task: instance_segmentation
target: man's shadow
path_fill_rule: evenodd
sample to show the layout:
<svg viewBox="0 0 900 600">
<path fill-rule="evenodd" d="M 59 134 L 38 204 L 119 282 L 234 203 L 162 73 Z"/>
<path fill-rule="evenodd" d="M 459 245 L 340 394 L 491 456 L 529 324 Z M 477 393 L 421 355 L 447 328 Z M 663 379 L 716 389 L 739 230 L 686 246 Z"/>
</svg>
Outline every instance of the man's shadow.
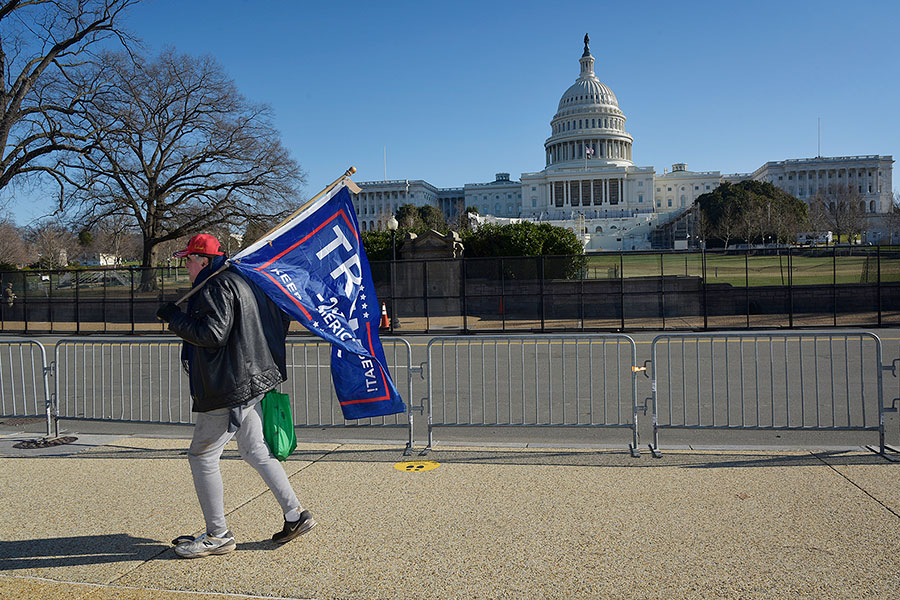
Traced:
<svg viewBox="0 0 900 600">
<path fill-rule="evenodd" d="M 135 537 L 125 534 L 111 534 L 37 539 L 13 541 L 0 541 L 0 571 L 68 566 L 99 564 L 130 561 L 143 561 L 148 560 L 160 554 L 171 546 L 152 539 Z"/>
</svg>

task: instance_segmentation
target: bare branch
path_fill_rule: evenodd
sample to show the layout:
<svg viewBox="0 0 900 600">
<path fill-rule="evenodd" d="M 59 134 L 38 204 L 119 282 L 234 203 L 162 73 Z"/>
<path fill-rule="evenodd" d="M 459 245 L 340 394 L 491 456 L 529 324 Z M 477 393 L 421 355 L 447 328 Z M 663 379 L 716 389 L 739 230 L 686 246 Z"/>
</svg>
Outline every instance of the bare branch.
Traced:
<svg viewBox="0 0 900 600">
<path fill-rule="evenodd" d="M 85 152 L 89 150 L 89 136 L 74 134 L 72 121 L 77 121 L 83 102 L 96 91 L 96 87 L 78 87 L 87 82 L 74 76 L 91 64 L 90 48 L 99 41 L 111 36 L 123 41 L 128 37 L 117 28 L 120 15 L 138 0 L 10 0 L 0 4 L 0 190 L 10 184 L 18 175 L 43 171 L 30 167 L 58 154 L 70 152 Z"/>
<path fill-rule="evenodd" d="M 197 59 L 167 50 L 154 58 L 118 53 L 106 54 L 97 69 L 104 71 L 104 91 L 83 100 L 87 109 L 80 135 L 93 136 L 91 149 L 57 167 L 77 182 L 77 191 L 69 199 L 71 217 L 80 222 L 96 222 L 114 215 L 128 214 L 140 231 L 144 243 L 143 266 L 156 266 L 156 249 L 161 243 L 213 228 L 227 229 L 245 225 L 251 219 L 281 220 L 297 206 L 304 173 L 282 145 L 271 121 L 269 108 L 248 102 L 212 58 Z M 153 285 L 152 271 L 143 285 Z M 92 81 L 101 78 L 94 72 Z"/>
</svg>

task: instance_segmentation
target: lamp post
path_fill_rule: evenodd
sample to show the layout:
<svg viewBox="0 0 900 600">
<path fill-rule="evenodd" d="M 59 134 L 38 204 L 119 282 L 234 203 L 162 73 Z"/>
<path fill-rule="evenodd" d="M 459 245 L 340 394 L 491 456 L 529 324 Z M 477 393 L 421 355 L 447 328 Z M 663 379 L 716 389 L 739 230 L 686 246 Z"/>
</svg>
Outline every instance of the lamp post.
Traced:
<svg viewBox="0 0 900 600">
<path fill-rule="evenodd" d="M 390 272 L 391 280 L 391 298 L 392 302 L 391 311 L 391 331 L 393 331 L 397 323 L 396 310 L 396 285 L 395 287 L 396 271 L 395 267 L 396 259 L 396 234 L 399 224 L 394 215 L 391 215 L 387 222 L 387 226 L 391 234 L 391 243 L 392 255 Z"/>
</svg>

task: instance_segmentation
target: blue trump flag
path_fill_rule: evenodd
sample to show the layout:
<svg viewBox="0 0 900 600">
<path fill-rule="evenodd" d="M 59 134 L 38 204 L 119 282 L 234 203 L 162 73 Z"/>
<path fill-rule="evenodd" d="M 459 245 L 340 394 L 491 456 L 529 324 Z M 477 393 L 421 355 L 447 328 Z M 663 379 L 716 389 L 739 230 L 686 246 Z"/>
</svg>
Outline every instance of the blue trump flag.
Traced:
<svg viewBox="0 0 900 600">
<path fill-rule="evenodd" d="M 280 227 L 233 257 L 231 264 L 259 286 L 275 303 L 313 333 L 332 343 L 331 369 L 334 386 L 345 420 L 374 417 L 406 412 L 405 406 L 390 376 L 378 333 L 380 310 L 367 258 L 359 236 L 359 227 L 347 188 L 342 182 Z"/>
</svg>

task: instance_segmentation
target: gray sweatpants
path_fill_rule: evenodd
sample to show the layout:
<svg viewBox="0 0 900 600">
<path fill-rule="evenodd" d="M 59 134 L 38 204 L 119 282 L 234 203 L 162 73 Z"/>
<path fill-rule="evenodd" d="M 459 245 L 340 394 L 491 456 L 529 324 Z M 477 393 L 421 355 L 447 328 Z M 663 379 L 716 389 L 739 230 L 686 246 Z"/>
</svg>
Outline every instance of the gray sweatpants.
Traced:
<svg viewBox="0 0 900 600">
<path fill-rule="evenodd" d="M 242 412 L 241 427 L 235 432 L 229 432 L 229 408 L 219 409 L 197 414 L 196 424 L 188 453 L 189 461 L 196 491 L 206 524 L 206 530 L 211 535 L 227 530 L 224 510 L 224 489 L 219 464 L 220 457 L 227 442 L 235 437 L 241 457 L 257 470 L 278 501 L 284 514 L 295 508 L 303 510 L 282 466 L 270 451 L 263 437 L 260 397 L 251 400 Z"/>
</svg>

